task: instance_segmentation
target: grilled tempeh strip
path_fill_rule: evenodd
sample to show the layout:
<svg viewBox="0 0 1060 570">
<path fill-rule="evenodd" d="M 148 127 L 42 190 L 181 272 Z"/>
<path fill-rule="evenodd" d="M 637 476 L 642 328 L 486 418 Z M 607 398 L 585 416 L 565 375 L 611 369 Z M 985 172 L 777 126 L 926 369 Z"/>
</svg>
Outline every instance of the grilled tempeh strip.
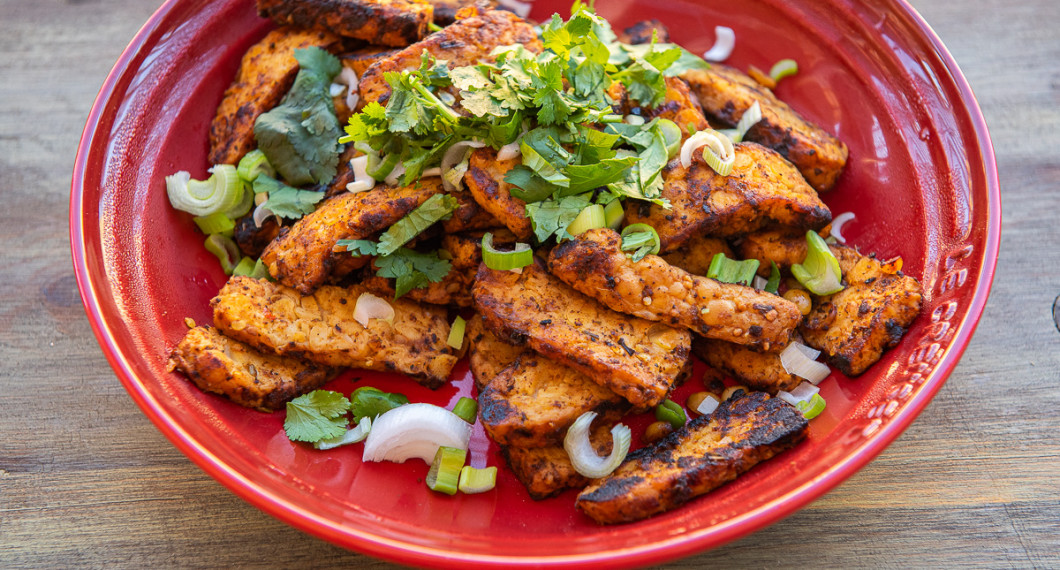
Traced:
<svg viewBox="0 0 1060 570">
<path fill-rule="evenodd" d="M 616 313 L 548 274 L 540 259 L 523 269 L 521 273 L 490 270 L 484 263 L 480 268 L 473 290 L 475 306 L 489 328 L 501 338 L 516 344 L 525 344 L 546 357 L 580 371 L 640 408 L 651 407 L 664 400 L 689 359 L 690 335 L 687 331 Z"/>
<path fill-rule="evenodd" d="M 805 437 L 808 421 L 792 405 L 761 392 L 755 392 L 745 396 L 725 401 L 711 414 L 698 417 L 655 444 L 634 451 L 612 474 L 593 482 L 578 495 L 576 506 L 598 523 L 607 524 L 630 522 L 674 509 L 733 480 L 759 463 L 793 446 Z"/>
<path fill-rule="evenodd" d="M 692 347 L 693 353 L 710 366 L 729 374 L 740 383 L 754 390 L 767 392 L 774 396 L 780 390 L 790 391 L 801 383 L 802 379 L 787 372 L 781 363 L 779 353 L 756 352 L 748 347 L 725 341 L 709 339 L 697 335 L 693 340 Z"/>
<path fill-rule="evenodd" d="M 745 111 L 757 101 L 764 117 L 746 133 L 744 140 L 757 142 L 775 150 L 795 165 L 812 187 L 821 192 L 828 191 L 834 186 L 842 172 L 848 157 L 848 149 L 842 142 L 802 117 L 787 104 L 776 98 L 772 91 L 736 69 L 720 64 L 712 64 L 709 70 L 690 70 L 680 76 L 687 81 L 698 98 L 706 115 L 727 127 L 735 126 Z"/>
<path fill-rule="evenodd" d="M 527 348 L 513 345 L 503 341 L 486 328 L 481 316 L 477 314 L 466 322 L 465 336 L 469 341 L 469 367 L 472 373 L 476 388 L 480 392 L 502 371 L 524 354 L 532 355 L 533 351 Z"/>
<path fill-rule="evenodd" d="M 232 278 L 212 301 L 215 325 L 227 335 L 262 350 L 298 357 L 325 365 L 399 372 L 413 377 L 430 388 L 436 388 L 445 383 L 458 358 L 459 351 L 446 345 L 449 329 L 446 311 L 442 307 L 426 306 L 402 299 L 388 301 L 396 312 L 392 323 L 377 319 L 370 320 L 366 328 L 353 319 L 357 298 L 366 290 L 359 286 L 347 288 L 323 286 L 310 296 L 302 296 L 297 291 L 269 281 L 236 276 Z"/>
<path fill-rule="evenodd" d="M 532 499 L 542 500 L 558 494 L 568 489 L 584 487 L 590 480 L 576 471 L 561 443 L 556 446 L 529 448 L 510 446 L 502 446 L 501 451 L 516 477 L 526 488 Z M 590 439 L 598 455 L 605 456 L 611 454 L 612 444 L 611 423 L 601 422 L 597 420 L 591 430 Z"/>
<path fill-rule="evenodd" d="M 168 370 L 180 370 L 197 386 L 204 391 L 219 394 L 242 406 L 269 412 L 282 409 L 285 403 L 293 398 L 318 388 L 334 376 L 336 370 L 290 357 L 261 352 L 243 343 L 224 336 L 216 328 L 200 326 L 189 329 L 170 356 Z"/>
<path fill-rule="evenodd" d="M 338 38 L 331 33 L 280 28 L 270 32 L 246 52 L 241 61 L 239 70 L 233 82 L 227 89 L 210 126 L 208 159 L 211 164 L 235 164 L 248 152 L 256 147 L 253 129 L 257 117 L 278 105 L 291 86 L 299 70 L 299 65 L 294 56 L 294 50 L 314 46 L 326 49 L 338 43 Z"/>
<path fill-rule="evenodd" d="M 518 158 L 498 161 L 496 150 L 486 147 L 474 151 L 470 157 L 468 170 L 464 177 L 471 195 L 482 208 L 501 222 L 521 240 L 528 240 L 533 234 L 531 222 L 526 213 L 526 202 L 511 195 L 510 190 L 511 186 L 504 181 L 505 175 L 522 160 Z"/>
<path fill-rule="evenodd" d="M 541 52 L 542 45 L 531 25 L 514 14 L 501 10 L 490 10 L 479 13 L 472 7 L 470 15 L 383 60 L 371 66 L 360 79 L 361 97 L 364 103 L 376 101 L 384 105 L 389 100 L 390 89 L 383 74 L 393 71 L 398 72 L 419 67 L 424 49 L 439 60 L 447 61 L 450 68 L 474 64 L 486 59 L 495 47 L 516 44 L 521 44 L 532 52 Z"/>
<path fill-rule="evenodd" d="M 427 35 L 429 23 L 433 21 L 433 5 L 425 0 L 256 0 L 259 15 L 270 19 L 280 25 L 290 25 L 302 28 L 328 30 L 338 35 L 364 41 L 371 44 L 402 47 L 418 41 Z"/>
<path fill-rule="evenodd" d="M 729 258 L 734 258 L 734 253 L 725 240 L 703 236 L 696 236 L 686 242 L 681 248 L 660 256 L 668 263 L 696 275 L 706 275 L 716 253 L 723 253 Z M 769 266 L 767 261 L 767 276 Z"/>
<path fill-rule="evenodd" d="M 916 279 L 905 274 L 886 271 L 877 259 L 858 255 L 851 247 L 831 246 L 839 261 L 847 287 L 833 295 L 815 300 L 813 308 L 800 329 L 807 345 L 822 351 L 828 361 L 846 375 L 853 377 L 861 374 L 879 359 L 886 350 L 898 344 L 908 328 L 920 313 L 922 302 L 922 286 Z"/>
<path fill-rule="evenodd" d="M 616 421 L 630 409 L 629 402 L 577 371 L 539 355 L 531 353 L 523 355 L 493 378 L 478 396 L 480 419 L 487 434 L 498 444 L 524 447 L 543 447 L 562 443 L 566 430 L 585 412 L 595 412 L 605 421 Z"/>
<path fill-rule="evenodd" d="M 672 210 L 648 202 L 628 201 L 626 208 L 626 223 L 647 223 L 656 229 L 662 243 L 662 252 L 667 253 L 679 248 L 695 236 L 704 235 L 727 238 L 738 236 L 772 226 L 781 226 L 804 230 L 821 228 L 831 222 L 831 212 L 793 166 L 776 152 L 755 143 L 744 142 L 735 145 L 735 164 L 729 176 L 720 176 L 706 164 L 699 153 L 695 153 L 693 161 L 687 170 L 678 160 L 671 161 L 662 172 L 664 183 L 660 196 L 671 201 Z"/>
<path fill-rule="evenodd" d="M 616 311 L 689 329 L 709 338 L 714 338 L 754 347 L 764 351 L 778 350 L 787 345 L 802 317 L 796 305 L 778 296 L 758 291 L 750 287 L 726 283 L 694 275 L 671 265 L 658 256 L 648 255 L 636 263 L 621 250 L 621 237 L 611 229 L 598 228 L 584 233 L 555 247 L 549 255 L 549 270 L 559 279 Z"/>
<path fill-rule="evenodd" d="M 694 132 L 710 128 L 699 102 L 691 91 L 688 84 L 683 80 L 677 77 L 665 77 L 666 93 L 665 100 L 659 105 L 652 107 L 647 107 L 642 110 L 643 116 L 648 119 L 661 118 L 672 120 L 680 128 L 683 140 L 689 137 L 689 131 Z"/>
<path fill-rule="evenodd" d="M 336 244 L 340 239 L 363 239 L 368 238 L 392 225 L 435 194 L 442 191 L 439 178 L 428 178 L 410 186 L 398 188 L 379 186 L 369 191 L 355 194 L 341 193 L 320 203 L 315 211 L 298 220 L 292 227 L 286 229 L 266 248 L 261 258 L 268 268 L 271 275 L 285 285 L 295 288 L 305 294 L 311 293 L 333 275 L 341 265 L 345 272 L 363 266 L 370 260 L 367 256 L 355 258 L 343 251 L 335 252 Z"/>
</svg>

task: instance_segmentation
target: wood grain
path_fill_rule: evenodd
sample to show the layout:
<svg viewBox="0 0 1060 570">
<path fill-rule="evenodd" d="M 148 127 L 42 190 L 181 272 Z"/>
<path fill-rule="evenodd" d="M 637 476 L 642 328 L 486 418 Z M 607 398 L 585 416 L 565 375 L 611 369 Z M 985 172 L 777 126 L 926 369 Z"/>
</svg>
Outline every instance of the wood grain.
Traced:
<svg viewBox="0 0 1060 570">
<path fill-rule="evenodd" d="M 384 568 L 392 565 L 326 544 L 256 510 L 211 479 L 168 443 L 127 396 L 103 357 L 85 318 L 70 267 L 66 207 L 78 137 L 97 91 L 120 52 L 159 3 L 152 0 L 2 0 L 0 8 L 0 183 L 5 203 L 0 212 L 0 540 L 0 567 L 251 566 Z M 1052 0 L 914 0 L 914 4 L 946 43 L 976 92 L 992 132 L 1003 188 L 1003 240 L 993 293 L 977 333 L 947 384 L 916 422 L 877 459 L 836 490 L 784 521 L 714 551 L 665 564 L 666 569 L 717 566 L 918 566 L 1058 567 L 1060 554 L 1060 339 L 1049 310 L 1060 289 L 1060 191 L 1060 151 L 1060 4 Z"/>
</svg>

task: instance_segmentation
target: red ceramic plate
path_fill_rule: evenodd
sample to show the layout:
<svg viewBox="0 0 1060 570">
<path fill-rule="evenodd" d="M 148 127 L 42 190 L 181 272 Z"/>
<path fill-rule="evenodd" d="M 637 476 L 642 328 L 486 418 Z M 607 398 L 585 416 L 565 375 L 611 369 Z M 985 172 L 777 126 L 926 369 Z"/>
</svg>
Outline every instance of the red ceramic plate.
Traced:
<svg viewBox="0 0 1060 570">
<path fill-rule="evenodd" d="M 903 256 L 907 272 L 921 279 L 925 290 L 924 312 L 899 346 L 858 380 L 834 375 L 821 385 L 828 409 L 812 423 L 808 440 L 719 490 L 679 510 L 634 524 L 600 528 L 573 509 L 574 492 L 536 503 L 504 468 L 494 493 L 449 497 L 432 494 L 421 482 L 426 465 L 360 464 L 358 446 L 323 453 L 289 442 L 282 431 L 282 414 L 265 415 L 200 392 L 179 376 L 165 372 L 166 355 L 184 333 L 184 317 L 209 322 L 208 301 L 225 280 L 189 218 L 167 206 L 163 177 L 183 168 L 205 176 L 208 123 L 245 50 L 272 26 L 256 16 L 252 0 L 171 0 L 150 19 L 118 61 L 93 107 L 80 146 L 73 178 L 70 221 L 74 263 L 84 303 L 102 348 L 127 390 L 160 430 L 198 465 L 249 502 L 284 521 L 340 545 L 404 563 L 435 566 L 579 565 L 591 560 L 621 567 L 651 563 L 714 547 L 776 521 L 830 490 L 873 458 L 908 426 L 942 385 L 968 343 L 987 298 L 999 244 L 999 191 L 988 133 L 970 89 L 938 39 L 907 4 L 899 0 L 762 0 L 758 2 L 619 0 L 599 3 L 601 12 L 620 27 L 651 17 L 669 25 L 674 40 L 700 53 L 712 44 L 715 24 L 735 28 L 738 43 L 729 64 L 766 68 L 779 58 L 796 58 L 802 71 L 779 85 L 778 96 L 849 144 L 851 160 L 838 188 L 824 198 L 836 213 L 852 210 L 857 218 L 843 229 L 850 241 L 883 257 Z M 469 392 L 470 378 L 464 365 L 455 370 L 453 385 L 432 394 L 403 378 L 356 372 L 334 382 L 334 389 L 349 391 L 357 381 L 407 393 L 411 399 L 446 404 Z M 504 463 L 479 431 L 471 452 L 475 465 Z M 538 2 L 533 13 L 539 18 L 570 7 L 564 2 Z"/>
</svg>

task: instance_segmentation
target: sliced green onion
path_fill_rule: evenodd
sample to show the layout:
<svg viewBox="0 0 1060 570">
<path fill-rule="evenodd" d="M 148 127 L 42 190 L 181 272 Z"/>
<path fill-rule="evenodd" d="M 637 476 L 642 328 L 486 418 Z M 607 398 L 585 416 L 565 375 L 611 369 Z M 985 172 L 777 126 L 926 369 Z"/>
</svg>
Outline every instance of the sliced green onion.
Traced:
<svg viewBox="0 0 1060 570">
<path fill-rule="evenodd" d="M 782 59 L 773 65 L 769 72 L 769 76 L 776 82 L 786 77 L 794 75 L 798 73 L 798 66 L 796 61 L 792 59 Z"/>
<path fill-rule="evenodd" d="M 233 268 L 232 275 L 237 276 L 250 276 L 254 269 L 256 261 L 248 257 L 242 257 L 238 264 Z"/>
<path fill-rule="evenodd" d="M 606 218 L 604 208 L 601 204 L 591 204 L 583 209 L 567 228 L 567 232 L 572 236 L 577 236 L 591 229 L 606 227 Z"/>
<path fill-rule="evenodd" d="M 818 394 L 814 394 L 809 402 L 802 402 L 795 407 L 803 414 L 806 419 L 812 419 L 819 415 L 826 407 L 826 400 Z"/>
<path fill-rule="evenodd" d="M 528 244 L 520 243 L 516 243 L 513 251 L 504 252 L 496 250 L 493 245 L 493 237 L 492 233 L 488 232 L 483 236 L 482 243 L 482 250 L 483 260 L 487 267 L 494 270 L 506 271 L 521 268 L 529 265 L 533 263 L 533 251 Z"/>
<path fill-rule="evenodd" d="M 728 283 L 741 284 L 749 286 L 755 275 L 759 265 L 759 260 L 753 259 L 739 261 L 727 258 L 724 253 L 719 252 L 714 257 L 708 269 L 706 277 L 714 279 L 721 282 Z"/>
<path fill-rule="evenodd" d="M 735 133 L 730 137 L 733 143 L 741 142 L 749 129 L 762 120 L 762 112 L 758 101 L 755 101 L 742 115 L 735 129 Z"/>
<path fill-rule="evenodd" d="M 452 323 L 447 340 L 447 345 L 458 350 L 462 347 L 465 331 L 466 322 L 462 317 L 457 316 Z"/>
<path fill-rule="evenodd" d="M 251 277 L 257 279 L 263 279 L 273 280 L 266 264 L 259 258 L 256 262 L 254 268 L 249 275 Z"/>
<path fill-rule="evenodd" d="M 833 294 L 843 289 L 841 269 L 837 260 L 830 250 L 827 243 L 814 231 L 808 230 L 806 236 L 808 250 L 807 255 L 803 263 L 793 265 L 791 269 L 792 275 L 811 292 L 819 296 Z"/>
<path fill-rule="evenodd" d="M 432 21 L 433 22 L 428 22 L 428 30 L 431 32 L 435 32 L 439 31 L 443 29 L 440 25 L 437 24 Z"/>
<path fill-rule="evenodd" d="M 771 273 L 766 285 L 764 291 L 775 294 L 777 294 L 779 289 L 780 279 L 781 278 L 779 269 L 775 262 L 771 260 Z"/>
<path fill-rule="evenodd" d="M 237 245 L 232 239 L 220 234 L 211 234 L 205 239 L 204 246 L 209 252 L 217 257 L 226 275 L 232 275 L 234 269 L 241 258 L 241 253 Z"/>
<path fill-rule="evenodd" d="M 247 214 L 254 206 L 256 196 L 255 193 L 240 183 L 242 190 L 241 192 L 242 196 L 241 200 L 234 206 L 227 210 L 223 211 L 224 214 L 233 219 L 241 218 Z"/>
<path fill-rule="evenodd" d="M 350 396 L 351 404 L 350 408 L 353 413 L 355 421 L 359 421 L 362 417 L 369 417 L 374 418 L 390 410 L 409 403 L 408 398 L 401 393 L 388 393 L 374 387 L 366 386 L 356 389 Z"/>
<path fill-rule="evenodd" d="M 181 171 L 166 177 L 167 195 L 172 206 L 176 209 L 190 213 L 196 216 L 206 216 L 219 212 L 228 212 L 239 206 L 243 200 L 244 188 L 233 165 L 219 164 L 210 169 L 211 175 L 206 181 L 192 180 L 188 171 Z"/>
<path fill-rule="evenodd" d="M 655 416 L 658 421 L 664 421 L 670 423 L 675 430 L 685 425 L 687 417 L 682 406 L 669 399 L 667 399 L 655 408 Z"/>
<path fill-rule="evenodd" d="M 812 419 L 821 413 L 825 407 L 825 401 L 819 394 L 819 388 L 808 382 L 803 382 L 790 392 L 782 390 L 777 393 L 776 397 L 785 401 L 792 405 L 808 419 Z"/>
<path fill-rule="evenodd" d="M 468 452 L 464 449 L 442 446 L 437 451 L 426 478 L 426 484 L 432 490 L 454 496 L 458 489 L 461 470 L 464 464 Z"/>
<path fill-rule="evenodd" d="M 343 435 L 333 438 L 321 440 L 314 443 L 314 447 L 319 450 L 323 450 L 330 449 L 341 446 L 360 442 L 367 438 L 371 430 L 371 425 L 372 421 L 370 417 L 363 417 L 355 428 L 347 430 Z"/>
<path fill-rule="evenodd" d="M 656 230 L 652 226 L 642 223 L 632 224 L 624 228 L 621 233 L 622 241 L 621 250 L 628 253 L 632 252 L 632 260 L 635 262 L 639 261 L 648 254 L 657 254 L 661 248 L 661 241 Z"/>
<path fill-rule="evenodd" d="M 467 465 L 462 468 L 459 477 L 459 489 L 462 493 L 469 494 L 482 493 L 493 489 L 496 484 L 497 466 L 492 466 L 480 469 Z"/>
<path fill-rule="evenodd" d="M 258 148 L 247 153 L 239 162 L 237 168 L 237 173 L 240 179 L 246 184 L 251 184 L 261 173 L 274 178 L 276 174 L 274 169 L 268 161 L 264 153 Z"/>
<path fill-rule="evenodd" d="M 680 128 L 676 123 L 668 119 L 659 119 L 657 125 L 664 138 L 666 143 L 666 147 L 669 159 L 673 159 L 680 152 L 682 135 Z"/>
<path fill-rule="evenodd" d="M 620 227 L 625 215 L 622 201 L 616 198 L 604 206 L 605 221 L 605 225 L 610 228 L 617 231 L 619 227 Z"/>
<path fill-rule="evenodd" d="M 564 448 L 567 453 L 572 465 L 579 474 L 592 479 L 605 476 L 616 470 L 628 454 L 632 436 L 630 428 L 622 424 L 615 425 L 612 429 L 612 450 L 609 456 L 605 457 L 598 456 L 589 438 L 589 432 L 592 421 L 598 415 L 594 412 L 584 412 L 568 430 L 564 440 Z"/>
<path fill-rule="evenodd" d="M 477 416 L 478 406 L 477 401 L 474 399 L 466 397 L 461 397 L 454 406 L 453 413 L 469 423 L 474 424 Z"/>
<path fill-rule="evenodd" d="M 732 140 L 723 133 L 710 129 L 697 132 L 689 137 L 681 146 L 680 157 L 682 166 L 688 169 L 691 165 L 693 154 L 696 150 L 703 148 L 701 154 L 705 162 L 718 174 L 722 176 L 728 176 L 732 171 L 735 161 L 735 152 Z"/>
<path fill-rule="evenodd" d="M 623 122 L 629 125 L 640 126 L 645 124 L 645 120 L 643 116 L 632 114 L 624 115 Z"/>
<path fill-rule="evenodd" d="M 367 153 L 367 159 L 366 174 L 375 180 L 384 180 L 393 170 L 398 163 L 401 153 L 393 152 L 381 157 L 378 153 L 374 152 Z"/>
<path fill-rule="evenodd" d="M 206 216 L 197 216 L 193 220 L 202 232 L 207 235 L 214 234 L 221 234 L 233 231 L 235 225 L 234 221 L 223 213 L 219 212 Z"/>
</svg>

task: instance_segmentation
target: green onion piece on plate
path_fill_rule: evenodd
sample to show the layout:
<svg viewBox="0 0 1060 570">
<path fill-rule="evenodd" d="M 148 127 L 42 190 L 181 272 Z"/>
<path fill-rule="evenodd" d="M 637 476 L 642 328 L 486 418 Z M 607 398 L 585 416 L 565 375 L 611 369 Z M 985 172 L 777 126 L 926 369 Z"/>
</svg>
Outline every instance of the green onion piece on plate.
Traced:
<svg viewBox="0 0 1060 570">
<path fill-rule="evenodd" d="M 197 216 L 193 220 L 202 232 L 207 235 L 214 234 L 226 234 L 234 230 L 235 224 L 233 220 L 223 213 L 219 212 L 206 216 Z"/>
<path fill-rule="evenodd" d="M 655 416 L 658 421 L 664 421 L 670 423 L 675 430 L 685 425 L 687 417 L 682 406 L 669 399 L 667 399 L 655 408 Z"/>
<path fill-rule="evenodd" d="M 261 174 L 274 178 L 276 174 L 274 169 L 268 161 L 264 153 L 260 149 L 256 149 L 249 152 L 241 158 L 237 166 L 237 172 L 238 176 L 245 184 L 250 185 Z"/>
<path fill-rule="evenodd" d="M 806 236 L 808 251 L 807 255 L 803 263 L 793 265 L 791 271 L 794 277 L 813 294 L 821 296 L 833 294 L 843 289 L 841 268 L 836 258 L 825 241 L 814 231 L 808 230 Z"/>
<path fill-rule="evenodd" d="M 250 276 L 254 270 L 256 261 L 248 257 L 243 257 L 233 269 L 232 275 L 237 276 Z"/>
<path fill-rule="evenodd" d="M 656 231 L 652 226 L 642 223 L 632 224 L 624 228 L 621 233 L 622 241 L 621 247 L 622 251 L 632 254 L 632 260 L 635 262 L 640 261 L 645 256 L 651 254 L 656 254 L 660 251 L 661 245 L 661 241 Z"/>
<path fill-rule="evenodd" d="M 803 414 L 806 419 L 812 419 L 819 415 L 826 407 L 826 402 L 823 397 L 821 397 L 819 393 L 815 393 L 809 401 L 801 401 L 795 407 Z"/>
<path fill-rule="evenodd" d="M 478 406 L 476 400 L 468 397 L 461 397 L 454 406 L 452 411 L 453 413 L 469 423 L 474 424 L 477 416 Z"/>
<path fill-rule="evenodd" d="M 669 119 L 659 119 L 657 125 L 665 140 L 669 160 L 672 159 L 677 155 L 680 150 L 681 145 L 682 135 L 680 128 L 676 123 Z"/>
<path fill-rule="evenodd" d="M 254 268 L 249 276 L 256 279 L 267 279 L 273 282 L 273 279 L 267 268 L 266 264 L 259 258 L 256 262 Z"/>
<path fill-rule="evenodd" d="M 484 263 L 491 269 L 504 271 L 522 268 L 533 263 L 533 252 L 528 244 L 516 243 L 513 251 L 498 251 L 493 247 L 493 234 L 487 231 L 482 240 L 482 253 Z"/>
<path fill-rule="evenodd" d="M 354 419 L 359 422 L 361 418 L 366 417 L 375 418 L 390 410 L 409 403 L 408 398 L 401 393 L 388 393 L 374 387 L 364 386 L 355 390 L 350 397 L 350 408 L 354 415 Z"/>
<path fill-rule="evenodd" d="M 242 256 L 238 247 L 232 239 L 220 234 L 211 234 L 205 239 L 204 246 L 209 252 L 217 257 L 226 275 L 231 275 Z"/>
<path fill-rule="evenodd" d="M 188 171 L 181 171 L 166 177 L 167 195 L 172 206 L 176 209 L 190 213 L 196 216 L 206 216 L 219 212 L 227 213 L 239 207 L 243 201 L 244 187 L 237 174 L 235 165 L 219 164 L 210 169 L 212 175 L 204 181 L 192 180 Z M 237 217 L 230 214 L 229 217 Z"/>
<path fill-rule="evenodd" d="M 786 77 L 794 75 L 798 73 L 798 66 L 796 61 L 792 59 L 782 59 L 773 65 L 769 72 L 769 76 L 776 82 Z"/>
<path fill-rule="evenodd" d="M 754 259 L 739 261 L 727 258 L 724 253 L 717 253 L 712 260 L 707 272 L 706 277 L 714 279 L 720 282 L 738 284 L 749 286 L 755 275 L 759 265 L 759 261 Z"/>
<path fill-rule="evenodd" d="M 597 204 L 591 204 L 583 209 L 567 228 L 567 232 L 572 236 L 577 236 L 591 229 L 606 227 L 606 218 L 604 206 Z"/>
<path fill-rule="evenodd" d="M 467 451 L 459 448 L 440 446 L 426 478 L 427 485 L 430 489 L 450 495 L 454 495 L 458 489 L 460 473 L 466 459 Z"/>
<path fill-rule="evenodd" d="M 462 493 L 469 494 L 481 493 L 494 489 L 496 482 L 497 466 L 492 466 L 480 469 L 468 465 L 461 468 L 459 479 L 459 489 Z"/>
<path fill-rule="evenodd" d="M 624 208 L 621 200 L 615 199 L 610 202 L 604 207 L 605 221 L 605 225 L 610 228 L 617 231 L 624 219 Z"/>
<path fill-rule="evenodd" d="M 451 326 L 450 332 L 447 341 L 447 345 L 458 350 L 462 347 L 465 332 L 466 322 L 462 317 L 457 316 Z"/>
</svg>

